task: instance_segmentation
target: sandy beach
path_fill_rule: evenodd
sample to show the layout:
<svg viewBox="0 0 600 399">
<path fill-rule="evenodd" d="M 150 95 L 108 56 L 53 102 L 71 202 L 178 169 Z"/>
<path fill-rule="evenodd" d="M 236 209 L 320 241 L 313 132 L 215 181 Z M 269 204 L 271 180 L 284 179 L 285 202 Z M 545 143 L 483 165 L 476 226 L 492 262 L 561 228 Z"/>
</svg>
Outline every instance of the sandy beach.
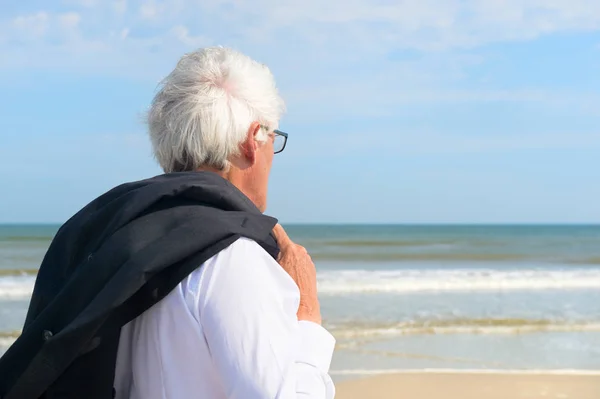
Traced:
<svg viewBox="0 0 600 399">
<path fill-rule="evenodd" d="M 467 373 L 417 372 L 392 374 L 348 380 L 336 384 L 337 393 L 335 399 L 377 399 L 381 398 L 406 399 L 531 399 L 535 398 L 578 399 L 600 399 L 600 375 L 560 374 L 540 374 L 528 373 L 520 374 L 490 373 Z"/>
</svg>

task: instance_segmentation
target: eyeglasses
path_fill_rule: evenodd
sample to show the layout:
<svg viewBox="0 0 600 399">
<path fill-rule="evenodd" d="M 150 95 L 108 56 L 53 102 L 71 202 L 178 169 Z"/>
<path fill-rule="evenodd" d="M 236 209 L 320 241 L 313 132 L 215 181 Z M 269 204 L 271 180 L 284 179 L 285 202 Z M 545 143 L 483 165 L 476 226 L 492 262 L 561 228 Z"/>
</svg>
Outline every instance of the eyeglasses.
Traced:
<svg viewBox="0 0 600 399">
<path fill-rule="evenodd" d="M 274 131 L 273 129 L 274 141 L 274 153 L 276 154 L 282 152 L 285 148 L 287 142 L 288 134 L 279 130 L 275 129 Z M 268 126 L 261 125 L 261 129 L 262 128 L 268 131 L 270 130 Z"/>
</svg>

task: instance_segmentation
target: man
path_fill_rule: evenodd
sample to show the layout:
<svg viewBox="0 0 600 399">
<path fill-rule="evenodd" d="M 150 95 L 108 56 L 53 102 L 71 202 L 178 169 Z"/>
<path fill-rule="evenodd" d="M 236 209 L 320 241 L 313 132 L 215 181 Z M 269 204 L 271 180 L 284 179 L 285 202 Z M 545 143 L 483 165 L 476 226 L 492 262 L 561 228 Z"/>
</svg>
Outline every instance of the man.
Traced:
<svg viewBox="0 0 600 399">
<path fill-rule="evenodd" d="M 333 398 L 335 390 L 328 373 L 335 340 L 322 326 L 314 265 L 305 249 L 293 243 L 276 220 L 265 215 L 268 181 L 274 154 L 284 150 L 288 135 L 276 129 L 284 107 L 269 69 L 237 51 L 216 46 L 185 55 L 161 85 L 148 114 L 149 131 L 154 153 L 165 175 L 118 186 L 89 203 L 61 227 L 51 244 L 40 267 L 23 332 L 0 360 L 0 399 L 67 398 L 113 398 L 122 399 L 211 398 L 251 399 L 266 398 Z"/>
<path fill-rule="evenodd" d="M 334 398 L 334 387 L 327 373 L 334 346 L 334 339 L 322 326 L 317 296 L 315 267 L 305 249 L 293 243 L 278 224 L 275 234 L 281 250 L 279 264 L 252 240 L 242 238 L 230 245 L 184 279 L 167 297 L 123 328 L 116 371 L 116 397 L 149 399 L 156 398 Z M 266 207 L 268 178 L 274 155 L 284 149 L 288 136 L 276 129 L 284 107 L 268 68 L 235 51 L 224 48 L 208 48 L 184 56 L 163 83 L 151 106 L 148 118 L 150 134 L 156 158 L 165 172 L 210 171 L 230 181 L 263 211 Z"/>
</svg>

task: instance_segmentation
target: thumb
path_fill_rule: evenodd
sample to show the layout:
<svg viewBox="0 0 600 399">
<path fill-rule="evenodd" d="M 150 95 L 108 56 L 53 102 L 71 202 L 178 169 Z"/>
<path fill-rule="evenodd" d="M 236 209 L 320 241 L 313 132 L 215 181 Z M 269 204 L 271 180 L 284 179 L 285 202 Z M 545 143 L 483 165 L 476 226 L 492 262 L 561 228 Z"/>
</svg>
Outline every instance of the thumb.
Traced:
<svg viewBox="0 0 600 399">
<path fill-rule="evenodd" d="M 292 244 L 291 240 L 281 225 L 278 223 L 273 229 L 273 233 L 278 244 L 282 249 Z"/>
</svg>

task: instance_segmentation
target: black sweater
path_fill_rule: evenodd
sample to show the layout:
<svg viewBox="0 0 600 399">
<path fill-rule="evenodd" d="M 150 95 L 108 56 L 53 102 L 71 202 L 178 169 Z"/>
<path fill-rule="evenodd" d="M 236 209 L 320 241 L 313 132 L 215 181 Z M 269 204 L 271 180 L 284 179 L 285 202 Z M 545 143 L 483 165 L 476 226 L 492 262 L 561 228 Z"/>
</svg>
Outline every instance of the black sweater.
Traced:
<svg viewBox="0 0 600 399">
<path fill-rule="evenodd" d="M 164 175 L 118 186 L 94 200 L 64 224 L 53 239 L 40 267 L 22 334 L 0 360 L 0 399 L 61 398 L 112 398 L 115 364 L 121 327 L 162 299 L 182 280 L 205 261 L 243 236 L 255 240 L 276 259 L 279 250 L 271 232 L 277 221 L 262 214 L 248 198 L 226 180 L 212 172 L 184 172 Z"/>
</svg>

